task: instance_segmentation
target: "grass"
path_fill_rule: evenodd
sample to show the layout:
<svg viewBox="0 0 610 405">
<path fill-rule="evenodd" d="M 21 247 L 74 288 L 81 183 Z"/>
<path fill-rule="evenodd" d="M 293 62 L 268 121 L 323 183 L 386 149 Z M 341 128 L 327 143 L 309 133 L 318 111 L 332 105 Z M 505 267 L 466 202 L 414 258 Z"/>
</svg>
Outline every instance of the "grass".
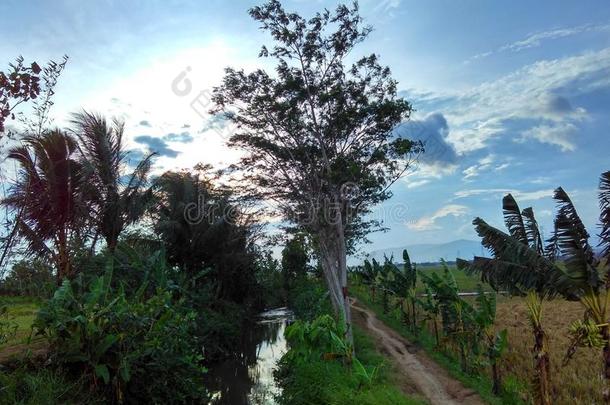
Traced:
<svg viewBox="0 0 610 405">
<path fill-rule="evenodd" d="M 294 364 L 288 371 L 288 375 L 282 378 L 283 397 L 279 403 L 302 404 L 320 404 L 339 405 L 348 404 L 371 405 L 421 405 L 427 403 L 418 398 L 407 398 L 395 385 L 395 370 L 385 362 L 384 356 L 377 351 L 371 338 L 356 326 L 354 330 L 355 345 L 358 351 L 356 356 L 368 370 L 381 365 L 379 372 L 374 381 L 368 385 L 362 385 L 359 378 L 355 375 L 339 361 L 325 361 L 321 359 L 316 359 L 306 363 Z"/>
<path fill-rule="evenodd" d="M 459 270 L 454 266 L 448 266 L 462 292 L 473 292 L 477 291 L 477 286 L 482 283 L 484 290 L 491 291 L 491 289 L 488 285 L 483 283 L 476 277 L 472 276 L 461 270 Z M 442 274 L 443 268 L 440 266 L 418 266 L 416 270 L 425 274 L 434 273 Z M 418 293 L 424 292 L 424 285 L 420 277 L 418 277 L 416 289 Z"/>
<path fill-rule="evenodd" d="M 104 402 L 87 388 L 82 381 L 69 379 L 59 370 L 51 370 L 42 368 L 36 369 L 27 369 L 22 367 L 9 373 L 0 371 L 0 403 L 7 404 L 35 405 L 42 404 L 50 405 L 69 404 L 103 404 Z"/>
<path fill-rule="evenodd" d="M 31 326 L 35 318 L 40 305 L 39 301 L 28 297 L 0 297 L 0 307 L 7 306 L 8 310 L 8 319 L 11 323 L 15 323 L 17 327 L 16 333 L 8 342 L 3 345 L 0 345 L 0 350 L 13 345 L 27 343 L 31 332 Z"/>
<path fill-rule="evenodd" d="M 408 340 L 421 346 L 431 358 L 441 366 L 447 370 L 452 377 L 460 381 L 467 387 L 474 389 L 487 402 L 491 404 L 520 404 L 524 403 L 524 397 L 523 393 L 525 389 L 524 385 L 519 379 L 511 375 L 504 376 L 504 393 L 502 397 L 497 397 L 492 394 L 492 382 L 488 375 L 484 374 L 480 375 L 472 375 L 467 373 L 462 370 L 457 359 L 442 352 L 436 347 L 434 338 L 432 334 L 426 330 L 422 331 L 421 335 L 415 336 L 405 324 L 400 320 L 400 316 L 394 311 L 384 314 L 381 304 L 371 301 L 370 296 L 365 287 L 356 285 L 351 288 L 352 293 L 363 303 L 369 307 L 385 324 L 393 329 Z"/>
</svg>

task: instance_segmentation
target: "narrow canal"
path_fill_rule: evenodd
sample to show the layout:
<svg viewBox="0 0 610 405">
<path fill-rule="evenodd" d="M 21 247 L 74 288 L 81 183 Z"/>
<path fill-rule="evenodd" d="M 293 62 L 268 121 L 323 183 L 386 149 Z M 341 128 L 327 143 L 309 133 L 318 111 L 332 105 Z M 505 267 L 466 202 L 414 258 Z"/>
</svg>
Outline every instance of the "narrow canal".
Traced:
<svg viewBox="0 0 610 405">
<path fill-rule="evenodd" d="M 287 350 L 286 342 L 284 336 L 285 327 L 292 318 L 292 312 L 286 308 L 276 308 L 259 314 L 255 322 L 244 327 L 242 331 L 242 338 L 240 346 L 231 357 L 210 367 L 205 378 L 207 388 L 213 396 L 210 404 L 217 405 L 232 404 L 230 405 L 251 404 L 262 405 L 275 404 L 274 396 L 279 393 L 279 389 L 275 383 L 273 376 L 273 371 L 277 362 Z"/>
</svg>

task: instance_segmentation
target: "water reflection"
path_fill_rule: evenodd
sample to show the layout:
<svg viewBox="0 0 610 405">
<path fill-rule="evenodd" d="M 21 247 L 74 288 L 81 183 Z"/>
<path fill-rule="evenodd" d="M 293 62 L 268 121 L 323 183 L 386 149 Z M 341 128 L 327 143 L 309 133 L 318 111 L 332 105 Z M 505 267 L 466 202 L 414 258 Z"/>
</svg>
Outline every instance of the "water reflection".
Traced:
<svg viewBox="0 0 610 405">
<path fill-rule="evenodd" d="M 287 350 L 284 332 L 287 323 L 293 315 L 287 308 L 277 308 L 260 314 L 256 322 L 243 327 L 240 346 L 236 350 L 231 358 L 210 367 L 206 376 L 206 386 L 213 395 L 212 404 L 229 404 L 233 405 L 248 404 L 275 404 L 274 395 L 278 393 L 278 388 L 275 384 L 273 377 L 273 370 L 276 363 Z"/>
</svg>

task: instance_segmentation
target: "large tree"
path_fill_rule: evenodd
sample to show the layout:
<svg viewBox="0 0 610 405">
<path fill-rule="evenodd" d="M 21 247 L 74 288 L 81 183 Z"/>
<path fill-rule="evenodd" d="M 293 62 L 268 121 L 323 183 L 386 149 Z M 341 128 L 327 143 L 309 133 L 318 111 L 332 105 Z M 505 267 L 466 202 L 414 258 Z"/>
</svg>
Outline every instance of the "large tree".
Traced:
<svg viewBox="0 0 610 405">
<path fill-rule="evenodd" d="M 228 68 L 221 85 L 214 90 L 215 112 L 237 126 L 237 131 L 230 139 L 230 144 L 248 152 L 242 160 L 243 177 L 250 186 L 246 191 L 250 194 L 274 203 L 285 217 L 310 234 L 318 250 L 334 309 L 347 322 L 348 339 L 351 340 L 350 313 L 347 285 L 346 257 L 348 250 L 376 224 L 362 219 L 372 206 L 390 197 L 389 186 L 405 172 L 421 149 L 421 144 L 397 136 L 394 130 L 412 111 L 410 104 L 397 96 L 397 82 L 392 79 L 389 68 L 382 66 L 375 54 L 356 58 L 351 57 L 355 47 L 369 35 L 371 28 L 364 25 L 356 3 L 351 7 L 341 5 L 333 12 L 326 10 L 309 19 L 285 11 L 279 1 L 273 0 L 251 9 L 250 14 L 274 40 L 274 46 L 270 48 L 263 46 L 259 56 L 274 59 L 276 67 L 273 73 L 260 69 L 250 73 Z"/>
</svg>

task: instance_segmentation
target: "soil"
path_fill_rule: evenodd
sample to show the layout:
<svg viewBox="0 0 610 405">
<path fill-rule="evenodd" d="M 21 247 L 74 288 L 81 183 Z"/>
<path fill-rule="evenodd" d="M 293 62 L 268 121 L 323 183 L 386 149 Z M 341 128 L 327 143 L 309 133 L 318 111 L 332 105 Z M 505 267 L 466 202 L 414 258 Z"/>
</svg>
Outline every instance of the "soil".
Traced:
<svg viewBox="0 0 610 405">
<path fill-rule="evenodd" d="M 442 368 L 428 357 L 416 346 L 409 342 L 378 319 L 372 311 L 360 305 L 357 301 L 353 299 L 352 307 L 355 311 L 352 320 L 364 329 L 375 338 L 376 345 L 379 351 L 388 357 L 400 372 L 397 382 L 405 394 L 410 395 L 414 393 L 420 394 L 433 405 L 461 404 L 476 405 L 485 403 L 475 391 L 466 387 L 459 381 L 454 379 Z"/>
</svg>

